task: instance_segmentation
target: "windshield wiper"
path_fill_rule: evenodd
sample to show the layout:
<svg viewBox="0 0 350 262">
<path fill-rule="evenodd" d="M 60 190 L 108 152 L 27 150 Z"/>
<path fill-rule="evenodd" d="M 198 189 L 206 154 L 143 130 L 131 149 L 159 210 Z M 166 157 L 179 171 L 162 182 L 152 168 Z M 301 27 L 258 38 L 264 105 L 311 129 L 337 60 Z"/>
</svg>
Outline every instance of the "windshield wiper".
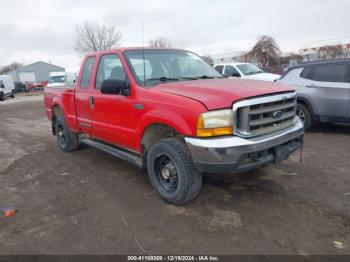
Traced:
<svg viewBox="0 0 350 262">
<path fill-rule="evenodd" d="M 202 76 L 195 77 L 198 79 L 212 79 L 217 78 L 221 78 L 223 77 L 219 77 L 213 76 L 204 75 Z"/>
<path fill-rule="evenodd" d="M 180 79 L 191 80 L 198 80 L 198 77 L 180 77 Z"/>
<path fill-rule="evenodd" d="M 159 78 L 154 78 L 146 79 L 146 81 L 159 81 L 163 82 L 172 81 L 179 81 L 179 78 L 162 77 L 161 77 L 157 77 Z"/>
</svg>

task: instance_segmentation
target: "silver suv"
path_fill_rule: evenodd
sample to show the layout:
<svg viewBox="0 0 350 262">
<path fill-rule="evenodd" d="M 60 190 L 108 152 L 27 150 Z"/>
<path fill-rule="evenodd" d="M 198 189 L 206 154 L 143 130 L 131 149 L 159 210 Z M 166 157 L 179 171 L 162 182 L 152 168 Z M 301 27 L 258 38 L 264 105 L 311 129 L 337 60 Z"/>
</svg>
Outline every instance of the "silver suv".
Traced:
<svg viewBox="0 0 350 262">
<path fill-rule="evenodd" d="M 315 122 L 350 122 L 350 88 L 349 84 L 350 72 L 350 59 L 332 60 L 311 62 L 298 65 L 289 69 L 277 82 L 292 85 L 296 88 L 298 98 L 298 109 L 297 113 L 304 122 L 304 126 L 307 131 Z"/>
</svg>

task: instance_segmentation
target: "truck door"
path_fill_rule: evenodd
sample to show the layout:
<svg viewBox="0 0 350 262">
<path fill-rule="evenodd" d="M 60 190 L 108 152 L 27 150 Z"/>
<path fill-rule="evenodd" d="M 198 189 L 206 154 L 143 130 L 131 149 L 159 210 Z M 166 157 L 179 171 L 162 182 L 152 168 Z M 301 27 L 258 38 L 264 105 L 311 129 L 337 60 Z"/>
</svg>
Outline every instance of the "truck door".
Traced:
<svg viewBox="0 0 350 262">
<path fill-rule="evenodd" d="M 318 113 L 320 116 L 341 121 L 348 118 L 349 112 L 349 83 L 348 79 L 349 71 L 349 66 L 344 63 L 329 63 L 325 64 L 316 65 L 311 75 L 310 79 L 305 80 L 304 84 L 310 91 L 313 95 L 313 100 L 317 103 Z"/>
<path fill-rule="evenodd" d="M 124 147 L 132 150 L 136 148 L 135 140 L 136 132 L 135 120 L 132 115 L 133 109 L 133 98 L 128 94 L 123 93 L 117 94 L 104 94 L 100 91 L 103 81 L 109 79 L 126 81 L 128 82 L 127 76 L 121 61 L 117 54 L 107 54 L 102 56 L 101 55 L 96 75 L 95 84 L 91 94 L 94 102 L 94 106 L 92 110 L 92 120 L 93 136 L 98 139 L 115 145 Z"/>
<path fill-rule="evenodd" d="M 91 87 L 93 84 L 92 78 L 92 74 L 95 64 L 95 56 L 91 56 L 86 59 L 81 72 L 80 71 L 81 76 L 78 81 L 77 86 L 75 97 L 77 120 L 78 126 L 87 134 L 91 135 L 92 126 L 91 125 L 91 112 L 93 104 L 91 103 L 94 102 L 90 100 Z"/>
</svg>

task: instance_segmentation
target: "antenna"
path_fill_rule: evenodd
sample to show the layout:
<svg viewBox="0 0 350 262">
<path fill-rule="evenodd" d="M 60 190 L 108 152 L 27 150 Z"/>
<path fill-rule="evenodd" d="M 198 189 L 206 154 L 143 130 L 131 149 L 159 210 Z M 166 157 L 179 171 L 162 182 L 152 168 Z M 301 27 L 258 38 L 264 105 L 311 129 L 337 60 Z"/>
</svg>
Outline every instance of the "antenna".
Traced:
<svg viewBox="0 0 350 262">
<path fill-rule="evenodd" d="M 147 84 L 146 71 L 145 54 L 144 39 L 144 25 L 142 20 L 141 24 L 142 22 L 142 47 L 143 61 L 144 77 L 144 85 L 146 88 Z"/>
</svg>

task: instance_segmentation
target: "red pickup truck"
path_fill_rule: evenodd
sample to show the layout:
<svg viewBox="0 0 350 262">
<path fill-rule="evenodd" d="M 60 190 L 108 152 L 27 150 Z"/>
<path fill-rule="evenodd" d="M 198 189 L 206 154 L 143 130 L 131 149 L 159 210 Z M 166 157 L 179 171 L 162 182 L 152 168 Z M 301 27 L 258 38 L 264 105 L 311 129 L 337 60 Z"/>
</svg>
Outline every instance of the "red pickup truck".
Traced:
<svg viewBox="0 0 350 262">
<path fill-rule="evenodd" d="M 191 200 L 199 193 L 202 182 L 202 174 L 236 173 L 249 171 L 271 163 L 276 163 L 286 159 L 293 152 L 300 148 L 303 142 L 303 124 L 296 115 L 296 94 L 292 88 L 271 83 L 248 80 L 225 79 L 197 55 L 188 51 L 173 49 L 145 48 L 123 48 L 114 50 L 98 52 L 87 55 L 84 60 L 75 86 L 60 88 L 45 88 L 45 109 L 49 119 L 52 123 L 52 133 L 57 136 L 59 147 L 66 152 L 76 150 L 81 142 L 102 150 L 132 163 L 141 168 L 147 168 L 150 182 L 163 199 L 170 203 L 181 205 Z"/>
</svg>

